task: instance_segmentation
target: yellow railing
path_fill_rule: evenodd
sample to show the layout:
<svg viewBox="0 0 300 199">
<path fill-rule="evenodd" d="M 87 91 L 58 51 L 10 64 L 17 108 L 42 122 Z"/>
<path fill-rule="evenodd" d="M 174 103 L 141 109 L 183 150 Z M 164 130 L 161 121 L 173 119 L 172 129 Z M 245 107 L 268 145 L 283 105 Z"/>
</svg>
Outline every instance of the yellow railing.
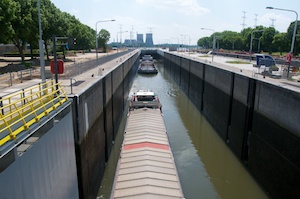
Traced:
<svg viewBox="0 0 300 199">
<path fill-rule="evenodd" d="M 40 121 L 41 118 L 48 115 L 52 111 L 54 110 L 68 100 L 66 94 L 60 85 L 60 83 L 57 84 L 53 81 L 47 81 L 47 82 L 25 89 L 3 97 L 0 100 L 0 147 L 6 143 L 13 140 L 17 140 L 17 135 L 24 131 L 24 130 L 28 130 L 30 126 Z"/>
</svg>

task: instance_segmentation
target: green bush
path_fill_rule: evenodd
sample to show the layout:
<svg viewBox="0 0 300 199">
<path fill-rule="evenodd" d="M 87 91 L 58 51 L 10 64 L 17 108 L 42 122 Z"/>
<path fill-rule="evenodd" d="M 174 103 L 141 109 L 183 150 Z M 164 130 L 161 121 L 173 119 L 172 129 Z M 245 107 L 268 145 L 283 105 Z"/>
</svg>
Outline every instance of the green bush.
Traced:
<svg viewBox="0 0 300 199">
<path fill-rule="evenodd" d="M 32 68 L 32 63 L 28 62 L 23 62 L 22 64 L 27 68 Z"/>
<path fill-rule="evenodd" d="M 274 65 L 270 67 L 271 71 L 278 71 L 280 69 L 276 66 Z"/>
</svg>

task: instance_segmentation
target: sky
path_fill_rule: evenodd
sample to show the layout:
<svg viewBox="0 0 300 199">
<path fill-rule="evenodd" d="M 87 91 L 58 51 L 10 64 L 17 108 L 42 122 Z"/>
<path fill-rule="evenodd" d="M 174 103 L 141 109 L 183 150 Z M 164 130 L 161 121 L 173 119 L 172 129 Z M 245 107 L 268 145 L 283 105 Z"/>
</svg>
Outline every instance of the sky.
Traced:
<svg viewBox="0 0 300 199">
<path fill-rule="evenodd" d="M 154 44 L 172 43 L 177 44 L 196 45 L 199 38 L 209 36 L 214 32 L 221 32 L 226 30 L 239 32 L 244 28 L 262 25 L 266 27 L 272 26 L 280 32 L 286 32 L 290 23 L 296 20 L 296 16 L 295 12 L 300 13 L 300 0 L 291 0 L 287 1 L 281 0 L 185 0 L 51 0 L 54 5 L 62 11 L 75 16 L 80 22 L 89 26 L 95 30 L 97 25 L 97 31 L 105 29 L 111 33 L 110 42 L 118 41 L 126 39 L 136 39 L 136 33 L 144 34 L 144 42 L 146 33 L 152 33 Z M 291 10 L 296 12 L 286 11 L 265 9 L 269 6 L 276 8 Z M 107 22 L 96 22 L 105 20 L 116 20 Z"/>
</svg>

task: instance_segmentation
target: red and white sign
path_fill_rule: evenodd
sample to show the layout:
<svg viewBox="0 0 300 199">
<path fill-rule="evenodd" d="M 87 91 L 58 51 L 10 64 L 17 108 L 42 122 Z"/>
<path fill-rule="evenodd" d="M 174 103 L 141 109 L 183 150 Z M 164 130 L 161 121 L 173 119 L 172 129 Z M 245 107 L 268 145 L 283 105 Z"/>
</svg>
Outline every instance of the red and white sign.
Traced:
<svg viewBox="0 0 300 199">
<path fill-rule="evenodd" d="M 292 58 L 292 54 L 290 53 L 289 52 L 286 56 L 286 63 L 290 63 L 290 62 Z"/>
<path fill-rule="evenodd" d="M 64 61 L 59 59 L 57 61 L 57 74 L 63 74 L 64 72 Z M 54 65 L 54 60 L 52 60 L 51 59 L 50 64 L 51 73 L 54 74 L 56 73 Z"/>
</svg>

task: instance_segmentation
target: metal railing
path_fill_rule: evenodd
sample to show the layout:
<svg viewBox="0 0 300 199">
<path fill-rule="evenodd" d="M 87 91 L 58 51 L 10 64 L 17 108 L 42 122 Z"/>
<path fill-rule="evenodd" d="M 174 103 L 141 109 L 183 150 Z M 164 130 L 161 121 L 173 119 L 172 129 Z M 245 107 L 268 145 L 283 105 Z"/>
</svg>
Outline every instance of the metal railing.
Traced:
<svg viewBox="0 0 300 199">
<path fill-rule="evenodd" d="M 20 133 L 29 129 L 29 127 L 36 123 L 40 122 L 40 119 L 46 116 L 52 111 L 67 101 L 68 99 L 66 94 L 60 85 L 60 83 L 56 84 L 53 80 L 51 80 L 19 91 L 12 94 L 7 95 L 0 98 L 0 147 L 9 142 L 17 140 Z"/>
<path fill-rule="evenodd" d="M 133 50 L 127 50 L 129 51 L 125 51 L 114 54 L 107 55 L 102 57 L 98 58 L 98 63 L 96 59 L 83 62 L 79 63 L 75 63 L 66 67 L 64 73 L 67 79 L 68 78 L 74 77 L 83 73 L 89 70 L 93 69 L 97 67 L 97 63 L 100 65 L 104 64 L 114 59 L 124 55 L 132 51 Z"/>
<path fill-rule="evenodd" d="M 6 88 L 11 86 L 14 84 L 21 83 L 25 80 L 29 80 L 33 79 L 33 74 L 37 73 L 38 71 L 35 69 L 32 68 L 28 69 L 22 70 L 15 72 L 10 72 L 3 74 L 0 75 L 0 88 Z"/>
</svg>

